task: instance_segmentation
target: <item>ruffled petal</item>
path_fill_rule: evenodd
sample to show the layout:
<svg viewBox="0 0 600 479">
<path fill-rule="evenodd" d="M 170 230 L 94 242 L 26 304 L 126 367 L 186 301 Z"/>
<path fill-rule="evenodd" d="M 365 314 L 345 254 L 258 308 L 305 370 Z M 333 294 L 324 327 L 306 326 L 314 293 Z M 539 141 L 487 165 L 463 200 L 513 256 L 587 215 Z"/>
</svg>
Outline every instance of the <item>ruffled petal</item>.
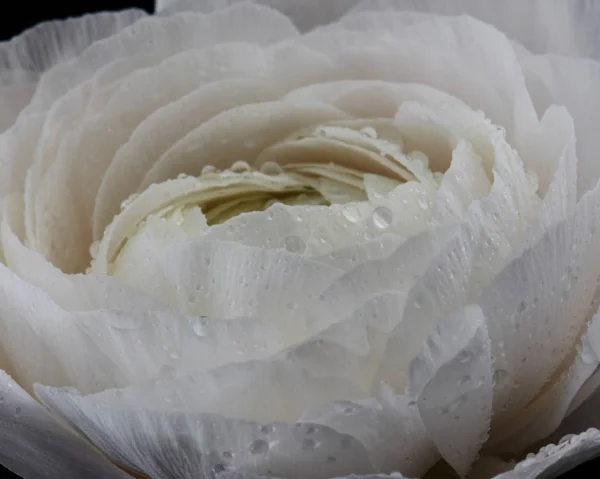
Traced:
<svg viewBox="0 0 600 479">
<path fill-rule="evenodd" d="M 410 379 L 407 386 L 407 394 L 414 398 L 428 433 L 443 457 L 462 477 L 466 477 L 487 438 L 491 423 L 493 388 L 491 346 L 481 309 L 476 306 L 467 306 L 457 313 L 447 316 L 440 321 L 436 332 L 430 335 L 421 352 L 410 364 Z M 393 368 L 404 369 L 408 366 L 394 360 L 398 355 L 399 350 L 404 350 L 411 341 L 410 325 L 404 319 L 391 335 L 386 346 L 388 352 L 384 358 L 383 366 L 390 375 Z"/>
<path fill-rule="evenodd" d="M 594 252 L 598 247 L 598 232 L 600 228 L 600 215 L 598 209 L 599 188 L 584 195 L 573 214 L 546 233 L 541 241 L 512 262 L 483 290 L 478 302 L 484 311 L 493 348 L 495 373 L 497 377 L 495 388 L 495 421 L 499 428 L 495 441 L 507 436 L 513 427 L 520 428 L 522 421 L 516 419 L 517 413 L 543 392 L 542 387 L 556 381 L 562 372 L 563 362 L 570 364 L 579 338 L 584 334 L 588 322 L 596 309 L 592 308 L 597 286 L 597 278 L 600 265 Z"/>
<path fill-rule="evenodd" d="M 83 439 L 58 421 L 25 391 L 9 376 L 5 372 L 0 370 L 0 441 L 2 445 L 0 452 L 0 463 L 14 472 L 25 478 L 53 478 L 78 479 L 82 477 L 93 479 L 125 479 L 131 477 L 112 464 Z"/>
<path fill-rule="evenodd" d="M 212 375 L 210 380 L 199 377 L 136 388 L 108 391 L 92 396 L 82 396 L 77 392 L 36 385 L 36 391 L 43 403 L 73 425 L 114 462 L 152 478 L 197 477 L 229 469 L 265 475 L 288 477 L 326 478 L 349 473 L 365 473 L 374 470 L 364 446 L 353 437 L 340 433 L 329 427 L 303 422 L 282 422 L 274 419 L 279 413 L 318 404 L 332 394 L 352 397 L 349 390 L 330 378 L 316 382 L 291 363 L 266 368 L 248 363 L 235 369 Z M 210 413 L 211 409 L 230 411 L 239 417 L 244 415 L 243 409 L 228 409 L 232 402 L 222 400 L 222 394 L 233 393 L 237 388 L 238 406 L 253 407 L 267 422 L 254 422 L 224 417 L 218 413 Z M 177 405 L 176 398 L 186 400 L 187 406 Z"/>
<path fill-rule="evenodd" d="M 600 455 L 600 432 L 596 429 L 591 429 L 576 436 L 566 437 L 556 445 L 550 444 L 544 447 L 536 454 L 532 454 L 518 464 L 513 470 L 494 477 L 494 479 L 535 479 L 539 477 L 555 478 L 585 462 Z"/>
</svg>

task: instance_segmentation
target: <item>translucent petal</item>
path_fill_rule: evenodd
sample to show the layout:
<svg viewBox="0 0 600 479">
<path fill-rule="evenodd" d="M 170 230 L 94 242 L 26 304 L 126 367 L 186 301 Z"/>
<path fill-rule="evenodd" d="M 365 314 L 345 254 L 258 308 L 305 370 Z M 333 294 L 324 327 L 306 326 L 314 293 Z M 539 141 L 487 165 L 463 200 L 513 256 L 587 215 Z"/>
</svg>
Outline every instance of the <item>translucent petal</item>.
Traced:
<svg viewBox="0 0 600 479">
<path fill-rule="evenodd" d="M 145 16 L 144 11 L 137 9 L 131 9 L 118 12 L 105 12 L 62 20 L 45 22 L 41 23 L 8 41 L 0 43 L 0 63 L 3 75 L 8 74 L 13 70 L 30 71 L 40 74 L 48 70 L 55 65 L 68 60 L 78 55 L 93 43 L 116 33 Z"/>
<path fill-rule="evenodd" d="M 383 291 L 398 291 L 406 293 L 423 272 L 448 237 L 449 231 L 445 230 L 435 234 L 425 233 L 415 236 L 394 249 L 392 253 L 382 258 L 370 260 L 358 265 L 343 275 L 320 295 L 317 302 L 312 307 L 317 315 L 325 316 L 330 315 L 339 315 L 343 317 L 356 309 L 373 295 Z M 401 313 L 404 303 L 399 304 L 399 314 Z"/>
<path fill-rule="evenodd" d="M 265 147 L 306 126 L 347 118 L 338 109 L 322 103 L 302 104 L 283 101 L 275 101 L 248 105 L 230 109 L 214 117 L 189 133 L 168 150 L 146 175 L 140 188 L 145 188 L 151 184 L 156 183 L 183 173 L 195 176 L 199 175 L 203 166 L 209 164 L 219 168 L 231 166 L 236 160 L 243 159 L 252 160 Z"/>
<path fill-rule="evenodd" d="M 551 107 L 543 117 L 541 125 L 545 132 L 542 136 L 543 141 L 533 146 L 541 153 L 539 157 L 547 161 L 549 167 L 555 162 L 557 164 L 546 171 L 552 175 L 542 200 L 540 207 L 532 223 L 529 227 L 523 242 L 514 251 L 514 255 L 517 256 L 528 248 L 534 245 L 540 240 L 547 230 L 566 218 L 574 211 L 577 200 L 577 174 L 578 160 L 575 149 L 575 134 L 574 127 L 567 112 L 560 108 Z M 548 184 L 542 177 L 543 184 Z"/>
<path fill-rule="evenodd" d="M 9 128 L 15 121 L 20 112 L 26 106 L 34 92 L 36 84 L 34 80 L 24 80 L 16 84 L 4 85 L 0 83 L 0 133 Z"/>
<path fill-rule="evenodd" d="M 419 411 L 407 397 L 397 396 L 384 388 L 379 398 L 361 401 L 340 401 L 315 408 L 305 413 L 300 420 L 330 427 L 341 433 L 355 437 L 364 444 L 377 471 L 384 472 L 400 472 L 410 477 L 421 477 L 438 459 L 438 454 L 419 416 Z"/>
<path fill-rule="evenodd" d="M 435 198 L 433 220 L 437 225 L 461 220 L 466 214 L 472 202 L 485 196 L 490 192 L 491 184 L 486 172 L 483 168 L 481 157 L 473 150 L 473 146 L 468 142 L 461 140 L 453 151 L 450 166 L 444 174 L 438 193 Z"/>
<path fill-rule="evenodd" d="M 553 376 L 560 373 L 561 364 L 573 355 L 579 337 L 584 333 L 587 322 L 595 311 L 590 311 L 597 286 L 596 281 L 600 264 L 596 264 L 593 253 L 598 246 L 597 234 L 600 224 L 597 195 L 599 190 L 593 190 L 585 195 L 577 206 L 574 214 L 546 233 L 541 241 L 507 266 L 484 290 L 478 302 L 486 315 L 495 361 L 494 366 L 497 371 L 502 371 L 503 381 L 496 384 L 494 401 L 499 405 L 494 419 L 500 424 L 531 401 L 548 381 L 557 379 Z"/>
<path fill-rule="evenodd" d="M 233 362 L 260 359 L 286 348 L 289 343 L 275 323 L 252 318 L 221 319 L 187 316 L 165 309 L 153 311 L 152 306 L 136 300 L 137 293 L 121 286 L 120 295 L 115 293 L 116 287 L 109 283 L 110 288 L 98 281 L 98 292 L 93 291 L 94 277 L 84 280 L 42 270 L 36 282 L 54 293 L 63 289 L 76 294 L 74 298 L 59 298 L 67 308 L 80 308 L 73 311 L 60 306 L 46 294 L 1 266 L 2 317 L 0 342 L 15 373 L 25 388 L 30 388 L 33 382 L 43 380 L 49 384 L 74 386 L 85 392 L 95 392 L 157 377 L 176 370 L 182 374 L 195 371 L 202 371 Z M 116 309 L 122 305 L 127 307 L 127 300 L 131 306 L 127 309 Z M 39 265 L 33 262 L 34 274 Z"/>
<path fill-rule="evenodd" d="M 523 449 L 532 444 L 549 443 L 554 439 L 557 441 L 568 434 L 578 433 L 590 427 L 597 425 L 596 414 L 589 410 L 595 399 L 590 399 L 588 404 L 576 409 L 593 391 L 600 359 L 598 352 L 600 348 L 600 315 L 596 312 L 581 340 L 574 359 L 569 358 L 568 363 L 556 371 L 552 382 L 546 384 L 528 405 L 511 418 L 510 424 L 512 428 L 511 435 L 506 437 L 496 449 L 518 450 Z M 576 411 L 560 424 L 572 410 Z"/>
<path fill-rule="evenodd" d="M 331 379 L 314 381 L 289 362 L 266 368 L 247 363 L 208 377 L 199 376 L 119 390 L 108 391 L 92 396 L 83 396 L 75 392 L 36 385 L 36 392 L 45 404 L 77 428 L 110 459 L 132 470 L 154 478 L 189 477 L 230 469 L 246 472 L 286 477 L 326 478 L 347 473 L 365 473 L 373 469 L 363 445 L 356 439 L 327 427 L 306 423 L 293 423 L 268 420 L 286 410 L 286 416 L 296 408 L 315 405 L 332 395 L 351 398 L 350 391 Z M 252 408 L 269 422 L 250 422 L 205 412 L 215 408 L 224 412 L 230 409 L 239 416 L 244 414 L 244 409 Z M 187 406 L 177 405 L 178 398 L 186 401 Z"/>
<path fill-rule="evenodd" d="M 557 445 L 550 444 L 544 447 L 536 454 L 529 456 L 518 464 L 513 470 L 494 477 L 494 479 L 535 479 L 539 477 L 558 477 L 565 472 L 591 459 L 600 455 L 600 432 L 596 429 L 591 429 L 576 436 L 567 437 Z"/>
<path fill-rule="evenodd" d="M 271 84 L 265 84 L 265 80 L 234 78 L 208 84 L 170 104 L 158 109 L 138 125 L 130 138 L 117 152 L 102 180 L 96 201 L 94 216 L 94 239 L 99 240 L 103 230 L 117 212 L 121 201 L 136 191 L 143 176 L 168 148 L 199 124 L 224 110 L 252 102 L 274 100 L 277 88 Z"/>
<path fill-rule="evenodd" d="M 267 5 L 278 10 L 290 18 L 301 31 L 306 31 L 318 25 L 325 24 L 336 20 L 349 10 L 358 0 L 330 0 L 326 2 L 319 0 L 305 0 L 301 2 L 293 2 L 278 0 L 260 0 L 256 3 Z M 225 8 L 233 4 L 242 2 L 245 0 L 211 0 L 199 2 L 192 0 L 158 0 L 155 4 L 157 14 L 167 16 L 177 12 L 190 11 L 196 11 L 209 12 Z"/>
<path fill-rule="evenodd" d="M 70 429 L 61 424 L 40 404 L 36 401 L 9 376 L 4 371 L 0 371 L 0 440 L 3 446 L 0 452 L 0 463 L 20 476 L 27 478 L 56 478 L 75 479 L 83 477 L 102 479 L 125 479 L 131 477 L 112 464 Z"/>
<path fill-rule="evenodd" d="M 531 100 L 525 86 L 524 75 L 513 47 L 506 37 L 493 28 L 472 18 L 463 16 L 455 18 L 439 18 L 421 22 L 388 35 L 386 30 L 346 31 L 336 24 L 309 34 L 297 40 L 316 49 L 318 44 L 335 61 L 344 79 L 363 78 L 425 84 L 434 87 L 458 97 L 475 109 L 480 109 L 496 123 L 506 128 L 508 137 L 512 140 L 516 132 L 522 130 L 527 131 L 537 120 Z"/>
<path fill-rule="evenodd" d="M 262 43 L 268 43 L 284 36 L 292 36 L 297 33 L 290 21 L 277 12 L 259 5 L 242 4 L 232 8 L 206 15 L 190 13 L 177 15 L 168 18 L 148 17 L 125 29 L 120 33 L 96 42 L 74 60 L 60 65 L 47 73 L 40 81 L 40 85 L 27 111 L 41 111 L 49 107 L 54 100 L 89 78 L 105 65 L 119 59 L 147 52 L 147 45 L 152 44 L 155 52 L 166 56 L 187 49 L 219 43 L 225 39 Z M 265 22 L 269 23 L 269 28 L 261 28 Z"/>
<path fill-rule="evenodd" d="M 143 17 L 145 12 L 131 9 L 113 13 L 100 13 L 71 19 L 41 23 L 9 41 L 0 43 L 0 123 L 0 133 L 12 125 L 23 108 L 28 104 L 34 93 L 39 76 L 57 64 L 67 61 L 81 53 L 93 43 L 114 34 Z"/>
<path fill-rule="evenodd" d="M 597 20 L 600 13 L 594 3 L 581 0 L 565 3 L 559 1 L 547 2 L 543 0 L 523 2 L 519 0 L 510 0 L 498 3 L 493 0 L 464 0 L 460 2 L 446 2 L 442 0 L 363 0 L 352 10 L 408 10 L 445 15 L 453 15 L 468 14 L 494 25 L 509 36 L 536 53 L 555 53 L 574 56 L 585 56 L 598 57 L 598 50 L 596 40 Z"/>
<path fill-rule="evenodd" d="M 545 92 L 545 96 L 540 95 L 536 103 L 537 111 L 543 111 L 552 104 L 565 106 L 573 119 L 577 134 L 578 178 L 577 189 L 579 198 L 585 192 L 593 188 L 600 177 L 600 168 L 596 160 L 600 142 L 592 126 L 599 120 L 600 97 L 595 86 L 600 78 L 600 63 L 591 60 L 567 58 L 547 55 L 543 56 L 524 55 L 521 61 L 523 65 L 531 91 Z"/>
<path fill-rule="evenodd" d="M 336 278 L 340 275 L 341 271 L 284 250 L 265 250 L 261 248 L 252 248 L 235 243 L 194 240 L 186 240 L 166 245 L 145 258 L 150 265 L 146 269 L 155 269 L 158 277 L 165 277 L 165 284 L 156 283 L 157 290 L 148 291 L 145 278 L 128 276 L 126 280 L 134 281 L 134 286 L 193 314 L 213 315 L 223 317 L 252 316 L 274 321 L 280 328 L 285 337 L 297 338 L 303 334 L 305 325 L 302 319 L 303 309 L 307 303 L 315 298 Z M 121 261 L 116 277 L 121 277 L 121 270 L 137 271 L 135 264 Z"/>
<path fill-rule="evenodd" d="M 81 121 L 78 126 L 66 135 L 51 167 L 36 192 L 37 246 L 48 258 L 65 270 L 71 272 L 81 270 L 87 255 L 82 246 L 90 243 L 89 218 L 92 214 L 95 198 L 105 171 L 118 149 L 122 146 L 142 120 L 158 108 L 197 88 L 199 84 L 225 78 L 237 71 L 253 71 L 258 70 L 252 54 L 257 48 L 239 46 L 221 45 L 207 50 L 185 53 L 171 58 L 150 71 L 142 71 L 128 77 L 99 115 L 94 115 Z M 53 217 L 50 211 L 62 211 L 60 217 Z M 216 68 L 216 61 L 221 61 L 222 68 Z M 172 76 L 173 69 L 179 71 L 180 75 Z M 68 259 L 64 254 L 69 250 Z"/>
<path fill-rule="evenodd" d="M 415 399 L 422 419 L 429 434 L 442 456 L 462 477 L 466 476 L 487 438 L 491 420 L 493 388 L 491 346 L 481 309 L 476 306 L 467 306 L 459 312 L 444 318 L 440 321 L 436 332 L 430 335 L 421 352 L 410 364 L 410 379 L 407 386 L 407 394 Z M 395 360 L 411 343 L 410 325 L 404 319 L 391 335 L 386 346 L 388 350 L 384 364 L 391 373 L 392 368 L 405 369 L 407 365 Z"/>
<path fill-rule="evenodd" d="M 67 275 L 46 260 L 42 255 L 24 246 L 21 240 L 24 228 L 22 221 L 23 210 L 22 199 L 18 196 L 12 196 L 5 199 L 0 230 L 0 238 L 5 265 L 27 282 L 39 288 L 50 296 L 54 302 L 69 311 L 90 311 L 110 307 L 125 311 L 164 310 L 166 306 L 150 296 L 146 296 L 132 289 L 127 287 L 117 280 L 108 276 L 91 274 L 83 275 Z"/>
</svg>

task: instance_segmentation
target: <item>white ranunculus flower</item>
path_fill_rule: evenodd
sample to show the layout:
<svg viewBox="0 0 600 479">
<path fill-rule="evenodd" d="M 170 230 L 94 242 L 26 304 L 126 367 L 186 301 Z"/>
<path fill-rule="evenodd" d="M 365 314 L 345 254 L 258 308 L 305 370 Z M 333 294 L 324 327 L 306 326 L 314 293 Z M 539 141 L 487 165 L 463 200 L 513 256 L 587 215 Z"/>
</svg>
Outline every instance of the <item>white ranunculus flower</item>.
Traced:
<svg viewBox="0 0 600 479">
<path fill-rule="evenodd" d="M 26 478 L 282 478 L 323 479 L 348 475 L 525 479 L 553 476 L 600 453 L 600 424 L 594 393 L 600 383 L 600 186 L 600 134 L 600 47 L 595 36 L 600 6 L 588 1 L 498 0 L 185 0 L 158 2 L 155 16 L 130 11 L 43 24 L 0 47 L 0 369 L 0 462 Z"/>
</svg>

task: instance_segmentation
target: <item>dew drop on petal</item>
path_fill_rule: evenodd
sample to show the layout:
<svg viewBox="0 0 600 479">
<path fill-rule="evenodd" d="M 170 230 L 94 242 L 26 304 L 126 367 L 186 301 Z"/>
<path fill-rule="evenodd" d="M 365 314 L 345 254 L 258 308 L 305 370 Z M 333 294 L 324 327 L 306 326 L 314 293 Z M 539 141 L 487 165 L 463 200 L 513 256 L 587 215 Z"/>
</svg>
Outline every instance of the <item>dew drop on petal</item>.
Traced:
<svg viewBox="0 0 600 479">
<path fill-rule="evenodd" d="M 357 206 L 352 204 L 348 204 L 350 205 L 345 205 L 342 210 L 343 215 L 348 221 L 352 223 L 356 223 L 360 221 L 361 217 L 360 211 L 359 210 Z"/>
<path fill-rule="evenodd" d="M 263 454 L 264 454 L 269 451 L 269 446 L 268 442 L 263 439 L 256 439 L 250 444 L 249 449 L 250 453 L 254 455 Z"/>
<path fill-rule="evenodd" d="M 370 138 L 375 139 L 377 138 L 377 133 L 375 129 L 372 127 L 368 126 L 361 129 L 360 132 L 363 136 L 366 136 Z"/>
<path fill-rule="evenodd" d="M 429 203 L 426 197 L 424 196 L 419 196 L 418 203 L 420 207 L 424 210 L 428 209 L 429 207 Z"/>
<path fill-rule="evenodd" d="M 272 176 L 277 176 L 283 174 L 283 170 L 280 165 L 276 163 L 271 161 L 266 161 L 260 168 L 261 173 L 265 175 Z"/>
<path fill-rule="evenodd" d="M 203 167 L 201 171 L 201 175 L 215 173 L 218 171 L 217 168 L 211 165 L 207 165 Z"/>
<path fill-rule="evenodd" d="M 289 236 L 283 239 L 282 245 L 285 249 L 292 253 L 301 254 L 306 251 L 306 244 L 300 237 L 294 236 Z"/>
<path fill-rule="evenodd" d="M 249 172 L 251 168 L 250 167 L 250 166 L 247 162 L 243 161 L 236 161 L 230 168 L 231 171 L 235 173 L 242 173 Z"/>
<path fill-rule="evenodd" d="M 372 215 L 373 222 L 377 228 L 382 229 L 380 230 L 386 229 L 392 224 L 393 218 L 393 214 L 391 210 L 386 207 L 381 206 L 374 209 Z"/>
<path fill-rule="evenodd" d="M 194 334 L 198 337 L 205 337 L 208 335 L 203 320 L 200 318 L 192 318 L 190 321 L 191 327 Z"/>
</svg>

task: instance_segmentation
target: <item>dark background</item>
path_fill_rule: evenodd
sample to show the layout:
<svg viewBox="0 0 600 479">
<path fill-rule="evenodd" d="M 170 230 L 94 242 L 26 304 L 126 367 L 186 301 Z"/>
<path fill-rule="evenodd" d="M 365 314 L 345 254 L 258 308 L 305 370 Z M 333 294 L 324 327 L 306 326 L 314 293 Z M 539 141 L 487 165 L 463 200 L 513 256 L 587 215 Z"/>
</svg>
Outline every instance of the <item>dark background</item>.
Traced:
<svg viewBox="0 0 600 479">
<path fill-rule="evenodd" d="M 26 13 L 23 9 L 17 14 L 5 14 L 0 16 L 0 41 L 7 40 L 28 28 L 42 21 L 76 16 L 97 11 L 116 10 L 134 7 L 141 8 L 149 12 L 153 10 L 154 1 L 120 1 L 116 0 L 73 2 L 61 1 L 36 3 L 25 5 L 25 9 L 30 6 Z M 580 479 L 600 477 L 600 458 L 585 464 L 563 475 L 560 479 Z M 0 466 L 1 477 L 18 479 L 19 477 L 5 470 Z"/>
</svg>

